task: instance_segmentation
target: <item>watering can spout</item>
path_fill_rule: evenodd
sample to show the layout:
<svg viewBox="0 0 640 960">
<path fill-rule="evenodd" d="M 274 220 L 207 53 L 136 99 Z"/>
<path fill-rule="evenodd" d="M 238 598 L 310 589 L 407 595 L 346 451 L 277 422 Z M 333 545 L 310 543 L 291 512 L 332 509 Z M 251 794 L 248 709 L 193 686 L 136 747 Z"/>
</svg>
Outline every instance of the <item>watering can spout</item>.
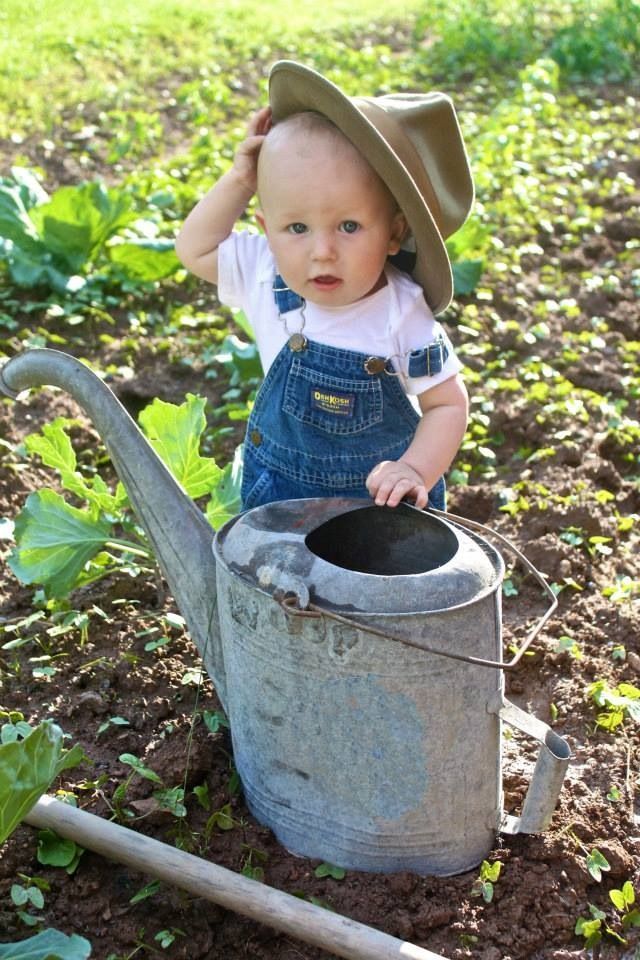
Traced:
<svg viewBox="0 0 640 960">
<path fill-rule="evenodd" d="M 103 440 L 136 514 L 149 539 L 159 563 L 220 698 L 226 709 L 226 693 L 216 601 L 216 573 L 212 546 L 214 531 L 202 513 L 171 474 L 112 391 L 87 366 L 68 354 L 50 349 L 34 349 L 12 358 L 0 369 L 0 391 L 15 399 L 19 393 L 32 387 L 46 385 L 59 387 L 69 393 L 89 416 Z"/>
<path fill-rule="evenodd" d="M 540 750 L 520 816 L 515 817 L 506 813 L 500 826 L 501 831 L 507 834 L 544 832 L 549 825 L 556 805 L 571 756 L 569 744 L 542 721 L 524 711 L 500 695 L 496 699 L 490 712 L 496 712 L 502 720 L 540 742 Z"/>
</svg>

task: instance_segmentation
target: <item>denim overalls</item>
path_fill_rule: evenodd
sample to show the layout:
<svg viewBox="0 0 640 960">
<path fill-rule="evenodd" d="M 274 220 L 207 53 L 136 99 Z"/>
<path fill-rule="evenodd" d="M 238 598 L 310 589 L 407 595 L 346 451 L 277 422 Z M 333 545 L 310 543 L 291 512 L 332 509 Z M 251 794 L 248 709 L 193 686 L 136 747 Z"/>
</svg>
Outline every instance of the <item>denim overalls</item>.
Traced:
<svg viewBox="0 0 640 960">
<path fill-rule="evenodd" d="M 398 460 L 410 444 L 420 419 L 401 387 L 398 377 L 384 371 L 392 369 L 389 360 L 308 340 L 301 332 L 293 334 L 279 352 L 258 392 L 245 436 L 243 477 L 241 494 L 243 510 L 278 500 L 318 497 L 370 497 L 364 482 L 372 468 L 382 460 Z M 409 376 L 438 373 L 447 357 L 447 348 L 440 339 L 409 356 Z M 304 306 L 304 301 L 287 288 L 279 275 L 274 282 L 274 296 L 281 315 Z M 441 476 L 429 493 L 429 506 L 445 510 L 445 482 Z"/>
</svg>

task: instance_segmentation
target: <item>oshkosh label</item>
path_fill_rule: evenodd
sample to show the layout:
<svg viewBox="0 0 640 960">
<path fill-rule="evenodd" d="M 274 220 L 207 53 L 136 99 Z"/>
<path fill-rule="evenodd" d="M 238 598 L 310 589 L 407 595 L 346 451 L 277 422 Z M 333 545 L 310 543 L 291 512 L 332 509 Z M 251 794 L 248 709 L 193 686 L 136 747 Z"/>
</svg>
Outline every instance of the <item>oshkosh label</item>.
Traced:
<svg viewBox="0 0 640 960">
<path fill-rule="evenodd" d="M 352 416 L 354 412 L 355 395 L 338 392 L 311 386 L 311 404 L 313 408 L 321 411 L 339 416 Z"/>
</svg>

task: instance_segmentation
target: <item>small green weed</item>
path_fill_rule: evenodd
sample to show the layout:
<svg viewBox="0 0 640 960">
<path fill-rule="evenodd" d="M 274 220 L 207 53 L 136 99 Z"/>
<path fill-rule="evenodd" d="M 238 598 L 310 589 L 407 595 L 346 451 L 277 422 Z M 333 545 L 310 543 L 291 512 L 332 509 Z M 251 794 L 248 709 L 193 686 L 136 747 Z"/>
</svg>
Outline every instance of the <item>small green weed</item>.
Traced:
<svg viewBox="0 0 640 960">
<path fill-rule="evenodd" d="M 129 902 L 134 905 L 152 897 L 158 893 L 161 887 L 161 883 L 157 880 L 153 880 L 147 884 L 138 891 L 130 898 Z"/>
<path fill-rule="evenodd" d="M 69 875 L 73 874 L 77 868 L 84 850 L 70 838 L 63 838 L 50 829 L 43 829 L 38 832 L 38 839 L 37 856 L 38 862 L 44 865 L 64 868 Z"/>
<path fill-rule="evenodd" d="M 630 881 L 626 881 L 619 890 L 615 888 L 609 891 L 609 897 L 616 911 L 615 918 L 609 923 L 606 912 L 591 904 L 588 905 L 591 918 L 579 917 L 576 923 L 574 932 L 585 939 L 585 948 L 589 949 L 601 943 L 604 935 L 621 944 L 626 944 L 626 940 L 623 935 L 614 928 L 612 924 L 620 925 L 623 934 L 633 927 L 640 927 L 640 910 L 634 907 L 635 899 L 635 891 Z"/>
<path fill-rule="evenodd" d="M 599 883 L 602 879 L 602 872 L 607 872 L 612 868 L 606 858 L 597 848 L 593 848 L 586 856 L 586 864 L 589 874 Z"/>
<path fill-rule="evenodd" d="M 575 925 L 574 932 L 578 935 L 584 937 L 584 945 L 586 949 L 590 949 L 601 943 L 603 932 L 609 933 L 620 942 L 624 942 L 624 940 L 610 928 L 606 922 L 606 913 L 601 910 L 592 904 L 587 904 L 591 918 L 579 917 Z"/>
<path fill-rule="evenodd" d="M 336 880 L 342 880 L 346 875 L 345 869 L 326 862 L 323 862 L 315 868 L 314 875 L 318 878 L 324 878 L 329 877 Z"/>
<path fill-rule="evenodd" d="M 224 831 L 229 831 L 234 829 L 238 824 L 233 816 L 231 804 L 225 804 L 211 815 L 207 821 L 204 832 L 205 838 L 208 842 L 215 828 Z"/>
<path fill-rule="evenodd" d="M 595 703 L 598 707 L 605 708 L 596 716 L 596 725 L 601 728 L 610 732 L 614 732 L 624 724 L 627 718 L 640 723 L 640 689 L 632 684 L 623 682 L 611 688 L 607 680 L 601 679 L 590 684 L 587 689 L 587 694 Z"/>
<path fill-rule="evenodd" d="M 162 949 L 166 949 L 173 944 L 177 937 L 186 937 L 187 935 L 184 931 L 179 928 L 173 927 L 169 929 L 164 929 L 158 932 L 154 936 L 154 940 L 159 943 Z"/>
<path fill-rule="evenodd" d="M 620 889 L 613 889 L 609 891 L 609 896 L 616 909 L 620 915 L 622 925 L 625 930 L 631 927 L 640 927 L 640 910 L 633 906 L 636 900 L 634 888 L 630 881 L 626 881 Z"/>
<path fill-rule="evenodd" d="M 557 652 L 564 652 L 569 654 L 574 659 L 579 661 L 583 659 L 583 652 L 580 645 L 574 638 L 569 635 L 563 635 L 558 638 L 558 643 L 556 648 Z"/>
<path fill-rule="evenodd" d="M 98 728 L 97 733 L 97 737 L 114 727 L 129 726 L 129 721 L 123 717 L 117 716 L 113 716 L 102 722 Z"/>
<path fill-rule="evenodd" d="M 199 804 L 204 810 L 209 811 L 211 807 L 208 784 L 205 783 L 201 785 L 197 785 L 193 788 L 193 792 Z"/>
<path fill-rule="evenodd" d="M 590 536 L 580 527 L 571 526 L 563 529 L 559 535 L 560 540 L 572 546 L 583 547 L 588 555 L 592 558 L 600 556 L 609 556 L 612 552 L 612 548 L 608 545 L 612 538 L 599 535 Z"/>
<path fill-rule="evenodd" d="M 165 810 L 177 818 L 184 818 L 187 812 L 184 802 L 184 787 L 178 786 L 169 788 L 164 785 L 162 780 L 157 773 L 147 766 L 135 755 L 128 753 L 123 753 L 119 757 L 120 762 L 131 768 L 131 772 L 127 777 L 114 791 L 111 798 L 111 808 L 115 817 L 119 820 L 132 819 L 135 815 L 132 810 L 125 806 L 126 796 L 133 778 L 137 775 L 157 785 L 157 789 L 153 791 L 152 798 L 161 810 Z"/>
<path fill-rule="evenodd" d="M 10 897 L 13 904 L 16 908 L 17 915 L 24 924 L 31 927 L 42 923 L 42 916 L 29 912 L 30 907 L 41 912 L 44 908 L 44 892 L 51 890 L 48 882 L 42 878 L 34 877 L 29 877 L 23 874 L 18 874 L 23 883 L 13 883 L 10 890 Z"/>
<path fill-rule="evenodd" d="M 471 891 L 472 896 L 482 897 L 487 904 L 492 901 L 494 894 L 494 886 L 500 875 L 503 864 L 499 860 L 492 863 L 485 860 L 481 865 L 479 877 L 474 882 Z"/>
<path fill-rule="evenodd" d="M 202 716 L 203 720 L 209 732 L 214 734 L 219 732 L 223 729 L 229 729 L 229 723 L 224 713 L 220 711 L 214 711 L 202 710 Z"/>
<path fill-rule="evenodd" d="M 243 850 L 245 850 L 241 871 L 242 875 L 261 882 L 264 880 L 264 869 L 263 865 L 268 859 L 268 855 L 264 852 L 251 847 L 243 843 Z"/>
<path fill-rule="evenodd" d="M 615 584 L 605 587 L 602 591 L 603 595 L 610 598 L 613 602 L 617 603 L 630 602 L 640 596 L 640 580 L 632 578 L 628 575 L 617 576 Z"/>
</svg>

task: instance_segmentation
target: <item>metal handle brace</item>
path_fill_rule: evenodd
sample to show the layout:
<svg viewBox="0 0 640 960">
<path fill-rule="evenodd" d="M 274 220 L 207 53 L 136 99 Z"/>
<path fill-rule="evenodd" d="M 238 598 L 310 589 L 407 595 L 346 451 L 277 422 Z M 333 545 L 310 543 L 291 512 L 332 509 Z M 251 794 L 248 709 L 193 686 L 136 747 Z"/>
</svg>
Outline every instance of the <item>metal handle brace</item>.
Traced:
<svg viewBox="0 0 640 960">
<path fill-rule="evenodd" d="M 316 618 L 323 616 L 370 634 L 436 655 L 489 668 L 505 670 L 513 670 L 557 607 L 558 599 L 545 578 L 522 553 L 505 537 L 483 524 L 452 514 L 434 509 L 429 507 L 426 512 L 459 526 L 486 533 L 498 540 L 502 546 L 511 552 L 534 577 L 551 599 L 551 604 L 509 661 L 495 661 L 446 651 L 400 637 L 348 617 L 343 616 L 311 602 L 304 603 L 295 592 L 280 593 L 275 598 L 287 615 Z M 406 503 L 412 509 L 420 509 Z"/>
</svg>

